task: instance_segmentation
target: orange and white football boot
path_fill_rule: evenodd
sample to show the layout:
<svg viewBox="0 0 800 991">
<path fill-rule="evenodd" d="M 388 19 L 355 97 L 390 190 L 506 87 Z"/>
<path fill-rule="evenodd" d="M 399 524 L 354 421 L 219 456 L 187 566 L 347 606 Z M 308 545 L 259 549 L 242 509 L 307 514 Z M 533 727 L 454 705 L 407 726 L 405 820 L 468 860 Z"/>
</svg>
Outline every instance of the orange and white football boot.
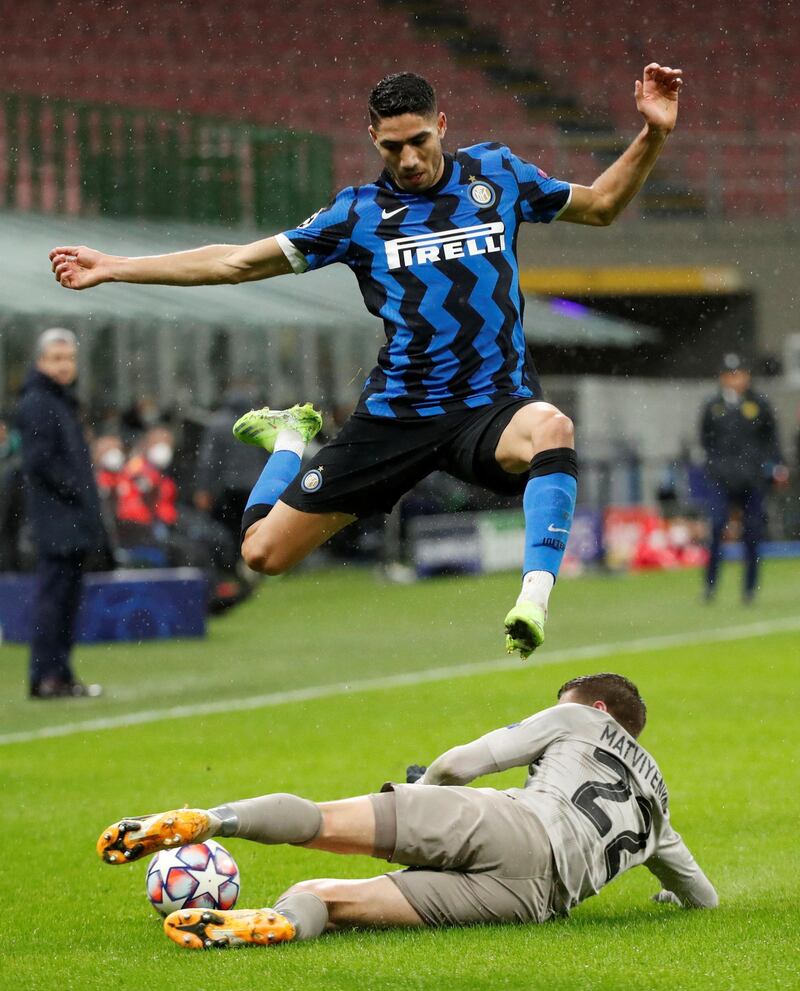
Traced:
<svg viewBox="0 0 800 991">
<path fill-rule="evenodd" d="M 218 911 L 198 909 L 185 909 L 173 912 L 166 917 L 163 924 L 166 935 L 180 946 L 189 949 L 222 948 L 249 945 L 267 946 L 290 941 L 296 937 L 295 924 L 271 907 L 255 910 L 238 910 Z"/>
<path fill-rule="evenodd" d="M 201 842 L 213 835 L 210 816 L 205 810 L 187 808 L 143 816 L 125 818 L 111 825 L 100 835 L 96 846 L 98 854 L 105 862 L 114 865 L 131 862 L 160 850 L 180 847 L 193 842 Z"/>
</svg>

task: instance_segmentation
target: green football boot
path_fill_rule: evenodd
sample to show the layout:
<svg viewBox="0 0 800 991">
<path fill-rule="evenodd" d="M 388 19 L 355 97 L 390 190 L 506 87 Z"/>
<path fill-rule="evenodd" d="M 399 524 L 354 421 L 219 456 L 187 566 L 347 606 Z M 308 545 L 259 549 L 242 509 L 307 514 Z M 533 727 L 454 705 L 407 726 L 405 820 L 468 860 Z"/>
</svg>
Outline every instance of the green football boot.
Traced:
<svg viewBox="0 0 800 991">
<path fill-rule="evenodd" d="M 544 635 L 545 613 L 543 609 L 529 602 L 522 602 L 515 605 L 505 617 L 506 641 L 506 650 L 510 654 L 518 650 L 522 659 L 525 659 L 544 642 Z"/>
<path fill-rule="evenodd" d="M 272 454 L 278 433 L 284 429 L 295 429 L 307 444 L 322 428 L 322 415 L 314 409 L 311 403 L 301 405 L 297 405 L 285 410 L 274 410 L 266 407 L 247 412 L 237 420 L 233 427 L 233 434 L 240 442 L 260 447 Z"/>
</svg>

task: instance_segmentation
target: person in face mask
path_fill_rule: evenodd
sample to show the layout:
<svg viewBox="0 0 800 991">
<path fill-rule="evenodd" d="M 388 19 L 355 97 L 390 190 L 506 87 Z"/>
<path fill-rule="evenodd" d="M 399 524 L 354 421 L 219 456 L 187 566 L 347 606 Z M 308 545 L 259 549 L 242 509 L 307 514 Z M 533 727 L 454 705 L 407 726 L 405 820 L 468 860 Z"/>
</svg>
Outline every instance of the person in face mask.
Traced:
<svg viewBox="0 0 800 991">
<path fill-rule="evenodd" d="M 116 513 L 117 489 L 126 459 L 125 451 L 120 437 L 112 434 L 106 434 L 97 438 L 92 445 L 92 457 L 103 514 L 107 530 L 112 537 L 116 537 Z"/>
<path fill-rule="evenodd" d="M 105 435 L 97 438 L 93 446 L 93 461 L 95 468 L 98 485 L 102 495 L 113 494 L 126 460 L 125 453 L 121 438 L 114 435 Z"/>
<path fill-rule="evenodd" d="M 145 455 L 148 463 L 163 473 L 171 466 L 174 454 L 174 444 L 171 432 L 165 428 L 154 428 L 148 432 Z"/>
<path fill-rule="evenodd" d="M 178 493 L 176 483 L 167 473 L 174 455 L 174 439 L 171 431 L 165 427 L 154 427 L 146 433 L 137 452 L 121 470 L 117 488 L 117 519 L 127 543 L 145 541 L 141 538 L 165 536 L 164 528 L 173 528 L 178 519 L 177 501 Z"/>
<path fill-rule="evenodd" d="M 24 485 L 22 473 L 22 460 L 20 438 L 18 433 L 10 425 L 5 418 L 0 417 L 0 571 L 22 571 L 22 555 L 20 549 L 20 533 L 24 510 Z"/>
</svg>

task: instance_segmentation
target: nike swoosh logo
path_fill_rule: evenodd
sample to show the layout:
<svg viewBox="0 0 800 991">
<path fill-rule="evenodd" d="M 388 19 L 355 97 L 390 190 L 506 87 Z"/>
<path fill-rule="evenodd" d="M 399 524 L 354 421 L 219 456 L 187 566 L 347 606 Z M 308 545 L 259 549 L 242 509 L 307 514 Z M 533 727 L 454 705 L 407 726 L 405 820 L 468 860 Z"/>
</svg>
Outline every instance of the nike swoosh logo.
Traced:
<svg viewBox="0 0 800 991">
<path fill-rule="evenodd" d="M 558 528 L 552 525 L 547 526 L 548 531 L 553 532 L 569 533 L 569 529 Z"/>
<path fill-rule="evenodd" d="M 406 206 L 402 206 L 392 211 L 382 210 L 382 219 L 386 220 L 409 208 Z"/>
</svg>

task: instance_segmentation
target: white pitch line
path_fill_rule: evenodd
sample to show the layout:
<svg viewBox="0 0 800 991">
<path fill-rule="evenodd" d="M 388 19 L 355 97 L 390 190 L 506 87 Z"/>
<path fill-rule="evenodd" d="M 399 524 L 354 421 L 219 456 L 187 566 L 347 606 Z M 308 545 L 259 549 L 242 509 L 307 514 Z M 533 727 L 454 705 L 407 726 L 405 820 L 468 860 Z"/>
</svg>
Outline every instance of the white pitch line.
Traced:
<svg viewBox="0 0 800 991">
<path fill-rule="evenodd" d="M 499 661 L 488 661 L 402 673 L 371 679 L 335 683 L 241 698 L 147 710 L 0 735 L 0 746 L 75 735 L 80 733 L 122 728 L 161 721 L 251 710 L 369 691 L 413 686 L 431 682 L 465 678 L 488 673 L 526 669 L 519 659 L 507 658 Z M 604 658 L 616 655 L 725 641 L 739 640 L 763 635 L 800 630 L 800 616 L 758 622 L 720 629 L 672 634 L 566 649 L 536 656 L 527 666 L 536 667 L 572 661 Z"/>
</svg>

